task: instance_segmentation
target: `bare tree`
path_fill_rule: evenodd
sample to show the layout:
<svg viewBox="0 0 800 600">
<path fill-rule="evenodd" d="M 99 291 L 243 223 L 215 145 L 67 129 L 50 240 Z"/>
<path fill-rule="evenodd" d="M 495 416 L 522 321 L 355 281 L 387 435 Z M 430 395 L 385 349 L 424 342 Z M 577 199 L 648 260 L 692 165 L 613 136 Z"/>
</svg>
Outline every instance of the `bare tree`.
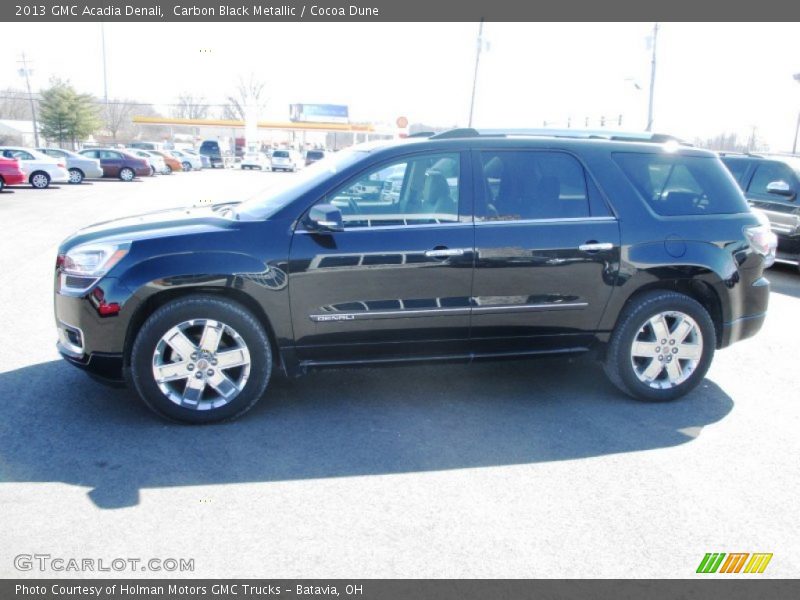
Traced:
<svg viewBox="0 0 800 600">
<path fill-rule="evenodd" d="M 14 120 L 31 120 L 31 114 L 30 101 L 26 92 L 10 87 L 0 91 L 0 118 Z"/>
<path fill-rule="evenodd" d="M 247 107 L 251 105 L 256 107 L 259 111 L 265 107 L 267 102 L 265 91 L 266 83 L 258 79 L 251 73 L 248 79 L 240 77 L 234 94 L 226 97 L 227 104 L 223 106 L 222 115 L 222 119 L 245 120 L 246 118 Z"/>
<path fill-rule="evenodd" d="M 737 133 L 725 132 L 709 138 L 695 138 L 694 145 L 699 147 L 717 151 L 746 153 L 749 152 L 764 152 L 769 150 L 768 146 L 760 137 L 757 131 L 757 128 L 753 127 L 751 133 L 746 140 L 741 140 Z"/>
<path fill-rule="evenodd" d="M 189 93 L 185 92 L 178 96 L 178 102 L 173 111 L 173 116 L 177 118 L 192 119 L 203 119 L 207 118 L 209 110 L 209 106 L 206 102 L 203 96 L 196 97 Z"/>
<path fill-rule="evenodd" d="M 129 99 L 115 99 L 109 100 L 108 104 L 100 103 L 101 109 L 100 113 L 103 117 L 104 126 L 114 143 L 120 138 L 126 139 L 132 137 L 134 129 L 134 125 L 132 119 L 134 115 L 140 112 L 141 104 Z"/>
</svg>

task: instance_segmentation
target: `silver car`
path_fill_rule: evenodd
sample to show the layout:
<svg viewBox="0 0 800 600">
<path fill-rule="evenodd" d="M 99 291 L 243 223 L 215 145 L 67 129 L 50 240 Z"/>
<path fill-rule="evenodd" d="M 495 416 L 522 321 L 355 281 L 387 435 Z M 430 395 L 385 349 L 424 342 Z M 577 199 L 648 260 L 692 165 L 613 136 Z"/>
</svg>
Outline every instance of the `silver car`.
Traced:
<svg viewBox="0 0 800 600">
<path fill-rule="evenodd" d="M 99 159 L 92 159 L 67 150 L 56 148 L 37 148 L 38 151 L 52 158 L 64 160 L 69 174 L 69 184 L 80 184 L 86 178 L 103 178 L 103 172 Z"/>
<path fill-rule="evenodd" d="M 163 157 L 153 152 L 135 147 L 128 147 L 124 150 L 130 154 L 147 160 L 151 170 L 151 176 L 157 174 L 167 174 L 170 172 L 168 169 Z"/>
</svg>

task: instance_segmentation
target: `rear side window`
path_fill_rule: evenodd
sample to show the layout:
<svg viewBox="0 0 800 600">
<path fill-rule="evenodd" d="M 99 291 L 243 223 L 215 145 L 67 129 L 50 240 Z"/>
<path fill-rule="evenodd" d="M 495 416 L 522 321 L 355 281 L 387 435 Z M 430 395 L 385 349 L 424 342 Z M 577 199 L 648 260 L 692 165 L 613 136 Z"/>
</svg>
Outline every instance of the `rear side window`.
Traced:
<svg viewBox="0 0 800 600">
<path fill-rule="evenodd" d="M 484 184 L 484 206 L 478 206 L 477 217 L 487 221 L 506 221 L 561 218 L 578 218 L 590 216 L 586 177 L 582 166 L 575 158 L 565 153 L 534 151 L 485 151 L 480 153 Z"/>
<path fill-rule="evenodd" d="M 665 216 L 676 216 L 714 214 L 731 214 L 749 211 L 743 195 L 730 174 L 714 157 L 684 156 L 672 154 L 616 153 L 612 156 L 633 185 L 657 214 Z"/>
<path fill-rule="evenodd" d="M 721 158 L 722 162 L 731 173 L 741 188 L 744 189 L 744 178 L 747 172 L 749 165 L 749 161 L 745 159 L 725 158 Z"/>
</svg>

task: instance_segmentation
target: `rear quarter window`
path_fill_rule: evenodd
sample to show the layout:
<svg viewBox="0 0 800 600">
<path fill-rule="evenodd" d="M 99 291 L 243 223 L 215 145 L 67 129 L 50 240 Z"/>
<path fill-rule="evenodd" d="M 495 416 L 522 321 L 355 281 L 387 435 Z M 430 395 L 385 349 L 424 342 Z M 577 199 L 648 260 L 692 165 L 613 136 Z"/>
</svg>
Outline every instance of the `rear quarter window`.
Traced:
<svg viewBox="0 0 800 600">
<path fill-rule="evenodd" d="M 660 153 L 615 153 L 612 158 L 620 167 L 632 185 L 656 213 L 663 216 L 680 216 L 714 214 L 732 214 L 745 212 L 749 209 L 742 193 L 732 176 L 717 158 Z"/>
</svg>

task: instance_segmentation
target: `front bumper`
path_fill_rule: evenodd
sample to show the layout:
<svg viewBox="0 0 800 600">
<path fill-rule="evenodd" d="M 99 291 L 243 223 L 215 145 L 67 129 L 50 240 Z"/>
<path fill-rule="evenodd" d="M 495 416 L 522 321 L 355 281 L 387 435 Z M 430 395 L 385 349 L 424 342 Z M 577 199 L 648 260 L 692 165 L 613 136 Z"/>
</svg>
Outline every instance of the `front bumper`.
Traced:
<svg viewBox="0 0 800 600">
<path fill-rule="evenodd" d="M 69 173 L 66 169 L 59 169 L 48 173 L 51 179 L 51 183 L 69 183 L 70 178 Z"/>
<path fill-rule="evenodd" d="M 105 278 L 83 295 L 75 295 L 56 291 L 54 299 L 54 311 L 58 337 L 57 348 L 62 357 L 71 364 L 103 379 L 114 381 L 122 380 L 123 353 L 128 325 L 138 303 L 135 298 L 113 278 Z M 117 303 L 121 306 L 119 312 L 113 315 L 104 315 L 100 308 L 99 296 L 107 303 Z M 95 289 L 101 289 L 103 294 L 96 294 Z"/>
<path fill-rule="evenodd" d="M 103 176 L 103 169 L 98 166 L 90 166 L 84 167 L 79 165 L 77 168 L 81 169 L 84 173 L 84 177 L 89 179 L 102 178 Z"/>
</svg>

